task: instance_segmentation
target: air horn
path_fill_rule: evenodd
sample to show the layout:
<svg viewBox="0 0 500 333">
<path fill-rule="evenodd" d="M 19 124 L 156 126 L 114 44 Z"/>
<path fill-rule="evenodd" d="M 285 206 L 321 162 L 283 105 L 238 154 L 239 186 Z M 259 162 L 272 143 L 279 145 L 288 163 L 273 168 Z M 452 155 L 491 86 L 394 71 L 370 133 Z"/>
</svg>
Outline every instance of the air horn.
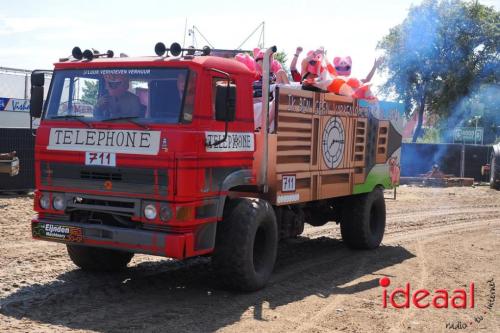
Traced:
<svg viewBox="0 0 500 333">
<path fill-rule="evenodd" d="M 114 52 L 111 50 L 109 50 L 105 53 L 99 53 L 99 51 L 95 50 L 92 51 L 88 49 L 82 52 L 80 48 L 76 46 L 76 47 L 73 48 L 72 53 L 72 57 L 77 60 L 85 59 L 90 61 L 94 58 L 105 56 L 108 58 L 112 58 L 114 56 Z"/>
<path fill-rule="evenodd" d="M 168 57 L 168 52 L 170 52 L 172 56 L 179 56 L 182 52 L 186 51 L 187 55 L 191 55 L 191 56 L 195 55 L 195 51 L 201 52 L 201 55 L 205 56 L 209 55 L 211 51 L 210 47 L 206 46 L 205 46 L 201 49 L 196 49 L 192 47 L 186 48 L 182 48 L 180 44 L 175 42 L 171 44 L 170 48 L 166 48 L 165 44 L 161 42 L 158 42 L 155 46 L 155 52 L 159 57 L 163 56 L 167 51 L 167 55 Z"/>
</svg>

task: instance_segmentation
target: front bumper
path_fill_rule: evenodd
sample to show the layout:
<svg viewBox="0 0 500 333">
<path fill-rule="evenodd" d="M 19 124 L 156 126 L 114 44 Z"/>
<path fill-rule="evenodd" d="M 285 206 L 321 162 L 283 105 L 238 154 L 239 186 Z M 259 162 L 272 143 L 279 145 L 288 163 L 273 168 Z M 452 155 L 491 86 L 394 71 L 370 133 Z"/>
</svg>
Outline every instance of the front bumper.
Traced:
<svg viewBox="0 0 500 333">
<path fill-rule="evenodd" d="M 31 224 L 33 238 L 43 240 L 59 242 L 69 244 L 90 246 L 121 250 L 131 252 L 149 254 L 181 259 L 185 258 L 186 250 L 185 252 L 186 244 L 192 243 L 192 234 L 174 234 L 162 232 L 117 227 L 98 224 L 91 224 L 87 223 L 54 221 L 35 218 Z"/>
</svg>

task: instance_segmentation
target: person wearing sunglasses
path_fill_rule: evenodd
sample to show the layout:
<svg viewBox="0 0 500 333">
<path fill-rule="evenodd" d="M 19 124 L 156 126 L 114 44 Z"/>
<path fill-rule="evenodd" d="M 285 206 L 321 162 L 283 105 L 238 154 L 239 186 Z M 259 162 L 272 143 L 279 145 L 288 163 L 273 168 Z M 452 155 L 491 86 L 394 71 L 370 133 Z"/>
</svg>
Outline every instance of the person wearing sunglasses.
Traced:
<svg viewBox="0 0 500 333">
<path fill-rule="evenodd" d="M 107 93 L 101 96 L 96 103 L 96 110 L 99 117 L 103 118 L 107 118 L 143 116 L 144 111 L 144 107 L 141 103 L 139 97 L 129 91 L 129 78 L 123 74 L 105 74 L 104 77 L 105 86 Z"/>
</svg>

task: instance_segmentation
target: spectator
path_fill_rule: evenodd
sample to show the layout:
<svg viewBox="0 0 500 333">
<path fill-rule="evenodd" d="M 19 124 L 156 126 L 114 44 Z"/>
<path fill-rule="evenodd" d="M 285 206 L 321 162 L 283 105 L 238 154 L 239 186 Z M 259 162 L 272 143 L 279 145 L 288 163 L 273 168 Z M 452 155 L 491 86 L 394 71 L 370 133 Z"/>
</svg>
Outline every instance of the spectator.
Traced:
<svg viewBox="0 0 500 333">
<path fill-rule="evenodd" d="M 284 84 L 290 84 L 286 73 L 283 69 L 280 63 L 276 59 L 270 58 L 270 65 L 271 77 L 270 79 L 271 83 Z M 262 77 L 263 59 L 264 55 L 264 51 L 258 48 L 254 48 L 254 55 L 256 66 L 256 71 L 260 76 L 259 81 Z"/>
<path fill-rule="evenodd" d="M 316 78 L 320 72 L 322 65 L 324 54 L 324 49 L 321 47 L 313 51 L 309 51 L 306 57 L 302 60 L 301 65 L 301 72 L 302 80 Z"/>
<path fill-rule="evenodd" d="M 346 56 L 348 57 L 335 57 L 334 60 L 334 65 L 336 70 L 339 75 L 346 76 L 346 77 L 351 75 L 352 63 L 351 56 Z M 379 58 L 374 61 L 374 62 L 373 66 L 366 78 L 361 80 L 362 83 L 366 83 L 370 82 L 377 69 L 383 61 L 383 58 Z"/>
<path fill-rule="evenodd" d="M 297 69 L 296 65 L 297 65 L 298 58 L 303 50 L 303 48 L 299 46 L 298 46 L 294 55 L 291 63 L 290 66 L 291 75 L 294 82 L 300 82 L 303 80 L 302 79 L 301 75 Z"/>
</svg>

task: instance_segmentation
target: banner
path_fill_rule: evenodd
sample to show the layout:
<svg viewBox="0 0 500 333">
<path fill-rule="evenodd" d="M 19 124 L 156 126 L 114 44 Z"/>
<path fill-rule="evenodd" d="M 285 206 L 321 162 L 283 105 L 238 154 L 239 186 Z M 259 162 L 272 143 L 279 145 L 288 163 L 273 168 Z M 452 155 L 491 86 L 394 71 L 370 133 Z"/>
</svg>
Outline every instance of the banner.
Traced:
<svg viewBox="0 0 500 333">
<path fill-rule="evenodd" d="M 30 110 L 30 100 L 26 99 L 20 99 L 10 98 L 0 97 L 0 111 L 24 112 L 29 112 Z"/>
<path fill-rule="evenodd" d="M 404 128 L 406 124 L 404 104 L 396 102 L 382 101 L 374 102 L 361 99 L 359 101 L 359 108 L 367 108 L 374 117 L 378 119 L 385 119 L 390 120 L 392 124 L 398 133 L 402 134 Z"/>
</svg>

